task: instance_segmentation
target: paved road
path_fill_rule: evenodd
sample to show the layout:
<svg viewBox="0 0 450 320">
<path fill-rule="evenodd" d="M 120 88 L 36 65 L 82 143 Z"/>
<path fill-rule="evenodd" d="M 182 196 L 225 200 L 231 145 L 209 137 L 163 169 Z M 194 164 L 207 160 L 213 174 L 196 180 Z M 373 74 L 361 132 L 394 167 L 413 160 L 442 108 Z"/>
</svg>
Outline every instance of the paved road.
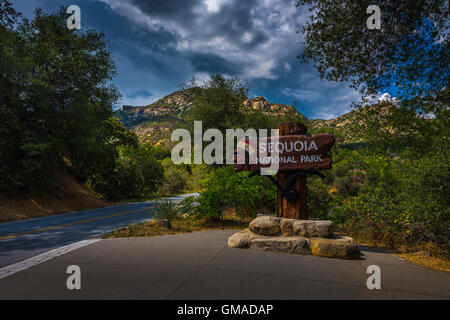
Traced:
<svg viewBox="0 0 450 320">
<path fill-rule="evenodd" d="M 151 219 L 151 209 L 154 205 L 154 202 L 139 202 L 134 203 L 89 210 L 27 220 L 4 223 L 0 224 L 0 268 L 11 264 L 37 255 L 44 252 L 89 238 L 95 237 L 128 224 L 136 223 Z M 185 195 L 168 198 L 174 201 L 179 201 L 188 195 Z"/>
<path fill-rule="evenodd" d="M 0 280 L 0 299 L 213 299 L 398 299 L 450 299 L 450 274 L 426 269 L 399 259 L 379 249 L 363 248 L 364 258 L 359 260 L 344 260 L 264 252 L 247 249 L 233 249 L 226 246 L 226 240 L 234 231 L 210 231 L 146 238 L 110 239 L 99 241 Z M 81 269 L 81 290 L 68 290 L 66 286 L 67 275 L 66 270 L 69 265 L 78 265 Z M 366 270 L 369 265 L 378 265 L 381 269 L 381 290 L 368 290 L 366 284 L 367 277 Z"/>
</svg>

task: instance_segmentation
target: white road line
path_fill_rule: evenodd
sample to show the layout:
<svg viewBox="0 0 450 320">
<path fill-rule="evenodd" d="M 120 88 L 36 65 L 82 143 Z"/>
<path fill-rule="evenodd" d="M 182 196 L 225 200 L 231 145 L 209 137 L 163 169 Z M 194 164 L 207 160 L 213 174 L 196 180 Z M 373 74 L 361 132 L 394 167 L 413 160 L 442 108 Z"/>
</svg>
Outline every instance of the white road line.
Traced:
<svg viewBox="0 0 450 320">
<path fill-rule="evenodd" d="M 81 241 L 68 245 L 60 247 L 36 256 L 16 263 L 2 268 L 0 270 L 0 279 L 2 279 L 37 265 L 44 262 L 65 254 L 78 249 L 89 245 L 96 242 L 100 241 L 102 239 L 92 239 L 90 240 L 85 240 Z"/>
</svg>

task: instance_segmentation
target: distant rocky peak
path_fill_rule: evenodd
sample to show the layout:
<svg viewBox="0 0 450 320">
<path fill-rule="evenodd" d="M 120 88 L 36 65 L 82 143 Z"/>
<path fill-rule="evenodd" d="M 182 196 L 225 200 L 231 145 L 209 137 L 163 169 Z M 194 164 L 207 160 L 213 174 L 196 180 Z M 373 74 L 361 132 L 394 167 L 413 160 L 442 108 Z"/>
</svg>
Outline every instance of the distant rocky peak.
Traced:
<svg viewBox="0 0 450 320">
<path fill-rule="evenodd" d="M 247 107 L 257 110 L 269 111 L 270 109 L 271 104 L 263 97 L 261 96 L 259 96 L 254 98 L 246 100 L 244 103 L 244 106 Z"/>
<path fill-rule="evenodd" d="M 131 111 L 135 110 L 136 107 L 135 106 L 127 105 L 123 105 L 122 107 L 117 110 L 122 111 Z"/>
<path fill-rule="evenodd" d="M 274 115 L 279 115 L 284 114 L 290 112 L 299 112 L 293 107 L 288 105 L 284 105 L 279 103 L 271 103 L 265 98 L 261 96 L 259 96 L 254 98 L 246 100 L 244 103 L 244 107 L 250 108 L 254 110 L 260 110 L 267 113 L 270 113 Z"/>
</svg>

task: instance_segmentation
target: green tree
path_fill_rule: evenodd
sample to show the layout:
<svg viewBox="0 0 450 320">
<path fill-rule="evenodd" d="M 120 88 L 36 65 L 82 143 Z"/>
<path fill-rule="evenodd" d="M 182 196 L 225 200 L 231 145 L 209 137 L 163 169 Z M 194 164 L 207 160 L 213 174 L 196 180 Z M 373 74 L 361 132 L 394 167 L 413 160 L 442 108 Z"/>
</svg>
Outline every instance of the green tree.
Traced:
<svg viewBox="0 0 450 320">
<path fill-rule="evenodd" d="M 332 81 L 352 81 L 353 85 L 368 94 L 376 94 L 381 89 L 394 85 L 398 88 L 398 95 L 407 100 L 412 98 L 421 100 L 422 104 L 414 104 L 427 112 L 438 112 L 437 107 L 423 103 L 442 99 L 437 93 L 448 84 L 448 67 L 449 63 L 448 46 L 448 30 L 449 26 L 448 15 L 449 6 L 448 1 L 410 0 L 403 1 L 389 0 L 378 2 L 381 12 L 381 30 L 371 30 L 367 28 L 366 21 L 370 16 L 365 12 L 370 5 L 377 4 L 369 0 L 346 0 L 342 1 L 324 0 L 299 0 L 297 5 L 308 5 L 312 13 L 310 20 L 302 30 L 305 35 L 305 49 L 301 55 L 303 61 L 312 60 L 321 76 Z"/>
<path fill-rule="evenodd" d="M 449 28 L 448 12 L 449 8 L 449 1 L 410 0 L 402 1 L 388 0 L 378 3 L 381 10 L 381 30 L 371 30 L 367 28 L 366 21 L 369 17 L 365 10 L 374 2 L 367 0 L 346 0 L 342 1 L 322 0 L 300 0 L 296 5 L 308 5 L 312 13 L 309 22 L 301 29 L 305 36 L 305 48 L 300 57 L 303 62 L 312 61 L 321 77 L 333 81 L 351 81 L 353 87 L 359 89 L 363 95 L 362 108 L 375 95 L 387 90 L 394 91 L 397 100 L 378 104 L 366 112 L 360 114 L 362 126 L 361 134 L 370 133 L 366 138 L 377 144 L 405 147 L 419 147 L 426 144 L 435 148 L 448 148 L 450 100 L 449 87 L 449 68 L 450 62 L 448 34 Z"/>
<path fill-rule="evenodd" d="M 214 75 L 200 87 L 196 80 L 192 79 L 189 84 L 191 87 L 196 88 L 198 92 L 192 102 L 193 106 L 188 112 L 186 117 L 192 131 L 192 125 L 193 121 L 203 121 L 204 130 L 211 128 L 215 128 L 225 133 L 226 129 L 235 129 L 240 128 L 245 130 L 250 128 L 259 129 L 276 129 L 279 123 L 296 121 L 306 123 L 306 118 L 294 111 L 283 114 L 271 114 L 262 110 L 246 107 L 244 103 L 247 99 L 250 88 L 247 81 L 244 81 L 238 78 L 226 78 L 221 75 Z M 189 86 L 183 85 L 184 89 Z"/>
<path fill-rule="evenodd" d="M 201 93 L 195 96 L 192 107 L 188 113 L 186 118 L 191 123 L 194 121 L 201 121 L 210 128 L 214 128 L 218 129 L 222 132 L 229 128 L 238 128 L 242 120 L 242 106 L 247 97 L 249 89 L 248 84 L 236 78 L 226 78 L 221 75 L 213 75 L 210 80 L 203 85 Z"/>
<path fill-rule="evenodd" d="M 170 158 L 165 158 L 161 163 L 164 169 L 164 178 L 162 186 L 160 190 L 163 195 L 168 195 L 177 194 L 183 192 L 187 187 L 188 180 L 191 178 L 188 169 L 188 165 L 183 164 L 175 165 Z"/>
<path fill-rule="evenodd" d="M 163 181 L 164 170 L 160 162 L 154 157 L 152 148 L 136 148 L 133 146 L 126 146 L 122 145 L 117 148 L 118 154 L 117 158 L 112 157 L 115 163 L 111 166 L 108 162 L 104 170 L 91 175 L 88 180 L 88 184 L 94 191 L 103 195 L 105 199 L 114 201 L 130 199 L 143 199 L 151 197 L 158 191 Z"/>
<path fill-rule="evenodd" d="M 31 191 L 44 190 L 52 180 L 53 173 L 61 167 L 63 159 L 70 163 L 73 170 L 82 181 L 86 180 L 109 152 L 105 151 L 105 136 L 111 123 L 112 107 L 118 102 L 119 94 L 111 81 L 116 74 L 115 67 L 105 43 L 104 35 L 90 30 L 86 31 L 68 30 L 66 26 L 67 13 L 62 9 L 55 14 L 44 14 L 41 9 L 36 10 L 34 19 L 30 21 L 22 18 L 12 7 L 10 2 L 2 1 L 0 5 L 0 66 L 2 71 L 0 75 L 0 119 L 2 123 L 0 149 L 0 172 L 1 178 L 0 189 Z"/>
<path fill-rule="evenodd" d="M 153 156 L 152 151 L 146 148 L 140 148 L 136 149 L 132 147 L 127 146 L 119 148 L 120 152 L 120 156 L 117 160 L 117 164 L 118 182 L 120 191 L 119 194 L 124 198 L 142 198 L 152 196 L 158 189 L 162 181 L 164 172 L 162 166 L 158 160 Z"/>
<path fill-rule="evenodd" d="M 304 62 L 313 61 L 321 77 L 333 81 L 351 81 L 353 87 L 360 89 L 363 95 L 363 100 L 353 122 L 352 130 L 373 149 L 394 155 L 400 154 L 404 157 L 411 157 L 411 164 L 420 166 L 420 162 L 412 160 L 419 158 L 431 158 L 448 159 L 450 135 L 449 48 L 448 34 L 449 28 L 448 12 L 449 8 L 448 1 L 409 0 L 403 1 L 388 0 L 377 3 L 381 9 L 381 30 L 369 30 L 366 25 L 366 21 L 369 16 L 366 12 L 367 7 L 375 3 L 367 0 L 350 1 L 312 0 L 300 0 L 297 5 L 308 5 L 312 13 L 309 21 L 302 30 L 305 36 L 305 48 L 300 57 Z M 386 90 L 393 90 L 397 98 L 390 101 L 383 101 L 367 106 L 368 98 Z M 448 179 L 448 173 L 441 167 L 437 167 L 442 186 Z M 418 180 L 417 171 L 412 171 Z M 347 177 L 340 180 L 341 185 Z"/>
</svg>

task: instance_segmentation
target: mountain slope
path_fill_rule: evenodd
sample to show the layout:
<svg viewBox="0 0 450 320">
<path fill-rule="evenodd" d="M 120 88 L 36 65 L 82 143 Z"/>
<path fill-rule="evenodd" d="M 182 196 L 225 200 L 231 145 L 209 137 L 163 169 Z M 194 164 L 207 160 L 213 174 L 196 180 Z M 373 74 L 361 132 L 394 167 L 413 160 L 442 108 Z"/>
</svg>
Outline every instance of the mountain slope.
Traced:
<svg viewBox="0 0 450 320">
<path fill-rule="evenodd" d="M 161 145 L 166 146 L 170 144 L 170 135 L 173 130 L 180 127 L 184 123 L 186 113 L 193 104 L 193 100 L 195 96 L 201 93 L 204 89 L 198 88 L 191 88 L 174 92 L 166 96 L 147 106 L 124 106 L 116 111 L 115 115 L 125 124 L 126 128 L 133 130 L 138 136 L 141 142 L 147 142 L 153 145 Z M 284 115 L 290 112 L 295 112 L 303 119 L 311 133 L 326 132 L 332 132 L 337 134 L 342 138 L 343 142 L 357 142 L 361 139 L 354 135 L 353 128 L 358 121 L 356 119 L 360 112 L 355 110 L 330 120 L 314 119 L 309 119 L 291 106 L 278 103 L 271 103 L 263 97 L 257 97 L 244 101 L 244 108 L 259 110 L 266 114 L 276 116 Z"/>
<path fill-rule="evenodd" d="M 104 207 L 112 204 L 99 199 L 94 193 L 84 185 L 80 183 L 70 174 L 64 170 L 59 170 L 56 175 L 56 184 L 49 190 L 38 196 L 33 196 L 25 194 L 20 194 L 13 196 L 8 196 L 0 194 L 0 223 L 11 221 L 47 216 L 75 211 L 85 210 Z"/>
<path fill-rule="evenodd" d="M 148 142 L 154 145 L 168 145 L 170 138 L 170 133 L 175 129 L 181 126 L 184 122 L 186 113 L 192 105 L 192 101 L 195 96 L 201 93 L 203 89 L 199 88 L 192 88 L 184 90 L 177 91 L 170 94 L 147 106 L 140 106 L 136 107 L 130 106 L 124 106 L 116 111 L 115 115 L 123 122 L 127 129 L 133 130 L 138 136 L 141 142 Z M 263 97 L 258 97 L 244 101 L 244 108 L 259 110 L 266 114 L 277 116 L 285 114 L 289 112 L 294 112 L 307 121 L 307 118 L 301 114 L 293 107 L 277 103 L 270 103 Z"/>
</svg>

